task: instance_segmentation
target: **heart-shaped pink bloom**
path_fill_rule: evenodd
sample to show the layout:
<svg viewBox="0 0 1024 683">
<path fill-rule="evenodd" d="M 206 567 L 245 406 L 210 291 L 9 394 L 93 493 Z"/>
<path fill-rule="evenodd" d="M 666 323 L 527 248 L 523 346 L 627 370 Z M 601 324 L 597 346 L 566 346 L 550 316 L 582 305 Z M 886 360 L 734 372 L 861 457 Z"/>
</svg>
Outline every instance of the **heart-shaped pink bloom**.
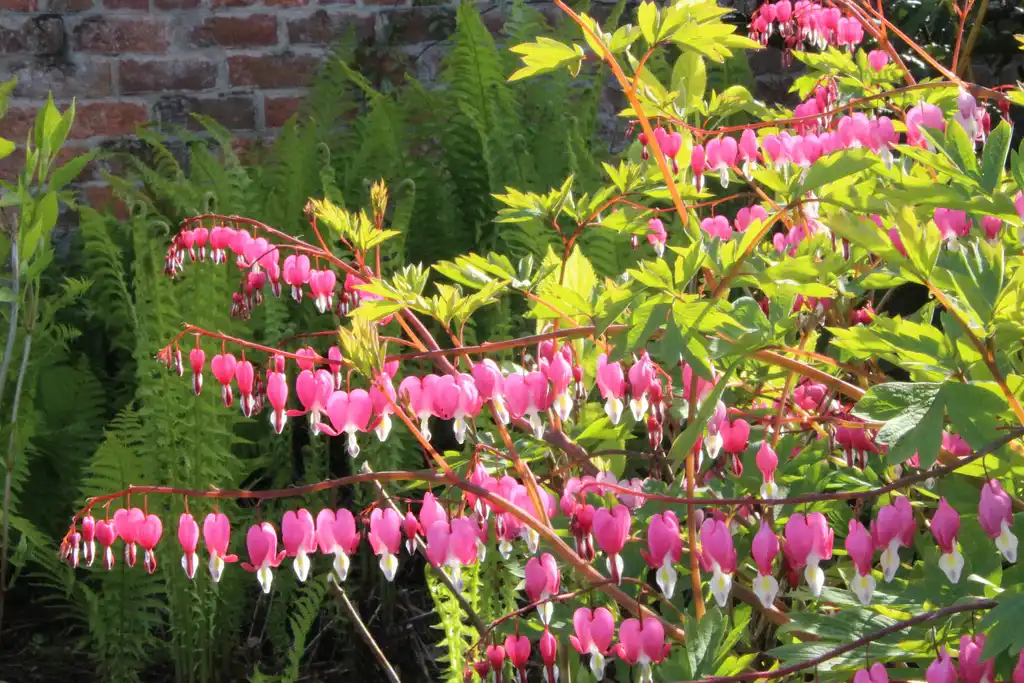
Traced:
<svg viewBox="0 0 1024 683">
<path fill-rule="evenodd" d="M 182 564 L 188 578 L 194 578 L 198 562 L 198 557 L 196 552 L 200 538 L 199 526 L 190 513 L 182 513 L 179 518 L 179 524 L 177 535 L 180 544 L 183 550 Z"/>
<path fill-rule="evenodd" d="M 706 217 L 701 223 L 701 229 L 705 232 L 712 238 L 718 238 L 724 241 L 728 241 L 732 235 L 732 228 L 728 220 L 725 216 Z"/>
<path fill-rule="evenodd" d="M 642 553 L 650 567 L 656 569 L 662 567 L 667 557 L 672 563 L 677 563 L 681 560 L 682 546 L 679 523 L 675 514 L 670 510 L 650 516 L 647 535 L 648 547 L 649 552 Z"/>
<path fill-rule="evenodd" d="M 573 618 L 575 634 L 569 637 L 570 642 L 579 654 L 605 654 L 609 652 L 615 629 L 614 620 L 610 611 L 603 607 L 593 609 L 582 607 L 575 611 Z"/>
<path fill-rule="evenodd" d="M 524 635 L 515 635 L 511 634 L 504 640 L 504 648 L 509 660 L 515 668 L 521 672 L 521 681 L 525 681 L 525 668 L 531 655 L 531 644 L 529 638 Z"/>
<path fill-rule="evenodd" d="M 930 527 L 933 537 L 943 553 L 951 553 L 955 550 L 960 524 L 960 515 L 948 503 L 943 496 L 940 501 L 936 512 L 931 521 Z"/>
<path fill-rule="evenodd" d="M 402 518 L 393 508 L 382 509 L 378 507 L 373 510 L 370 517 L 370 529 L 368 537 L 371 547 L 375 555 L 380 555 L 386 552 L 396 556 L 400 550 L 402 535 Z"/>
<path fill-rule="evenodd" d="M 1002 532 L 1002 526 L 1004 522 L 1009 526 L 1013 526 L 1012 503 L 1009 497 L 998 480 L 990 479 L 982 487 L 979 505 L 979 521 L 986 534 L 993 539 L 997 538 Z"/>
<path fill-rule="evenodd" d="M 648 668 L 652 663 L 660 663 L 666 655 L 664 627 L 659 619 L 652 617 L 645 617 L 642 622 L 635 618 L 630 618 L 623 621 L 619 628 L 619 643 L 616 649 L 617 654 L 623 661 L 632 666 L 638 663 Z"/>
<path fill-rule="evenodd" d="M 743 419 L 738 419 L 731 422 L 721 424 L 720 431 L 722 438 L 722 448 L 727 452 L 733 454 L 742 454 L 746 449 L 749 443 L 750 424 Z"/>
<path fill-rule="evenodd" d="M 960 640 L 959 663 L 959 677 L 961 683 L 992 683 L 994 679 L 994 659 L 981 660 L 985 637 L 982 633 L 974 636 L 963 635 Z"/>
<path fill-rule="evenodd" d="M 773 574 L 773 562 L 779 551 L 780 547 L 779 540 L 770 527 L 762 522 L 760 527 L 752 542 L 752 555 L 758 568 L 759 573 L 766 576 Z"/>
<path fill-rule="evenodd" d="M 885 666 L 876 662 L 868 669 L 862 669 L 857 671 L 854 677 L 854 683 L 888 683 L 889 680 Z"/>
<path fill-rule="evenodd" d="M 606 354 L 601 353 L 598 357 L 597 362 L 596 382 L 603 399 L 624 397 L 626 392 L 625 375 L 620 362 L 608 363 Z"/>
<path fill-rule="evenodd" d="M 525 567 L 525 588 L 528 599 L 532 602 L 536 602 L 557 594 L 560 587 L 560 572 L 554 557 L 549 553 L 545 553 L 539 558 L 535 556 L 530 558 Z"/>
<path fill-rule="evenodd" d="M 725 522 L 715 518 L 709 518 L 704 520 L 700 530 L 700 538 L 702 553 L 710 566 L 712 562 L 717 563 L 723 573 L 730 574 L 736 570 L 737 562 L 737 557 L 732 536 L 728 526 Z"/>
<path fill-rule="evenodd" d="M 864 575 L 870 575 L 875 547 L 874 542 L 867 530 L 861 522 L 851 519 L 848 526 L 848 535 L 845 542 L 845 547 L 859 574 Z"/>
<path fill-rule="evenodd" d="M 317 546 L 314 520 L 310 512 L 304 508 L 297 511 L 290 510 L 285 512 L 282 522 L 282 540 L 287 557 L 296 557 L 300 552 L 309 554 L 315 551 Z"/>
<path fill-rule="evenodd" d="M 911 507 L 908 499 L 904 497 L 895 497 L 891 503 L 880 508 L 876 520 L 872 521 L 871 530 L 877 548 L 882 549 L 886 548 L 895 540 L 903 547 L 911 547 L 916 528 Z"/>
<path fill-rule="evenodd" d="M 613 509 L 601 508 L 596 510 L 594 520 L 594 535 L 601 550 L 610 555 L 615 555 L 621 552 L 629 535 L 631 516 L 628 508 L 622 505 L 616 505 Z"/>
</svg>

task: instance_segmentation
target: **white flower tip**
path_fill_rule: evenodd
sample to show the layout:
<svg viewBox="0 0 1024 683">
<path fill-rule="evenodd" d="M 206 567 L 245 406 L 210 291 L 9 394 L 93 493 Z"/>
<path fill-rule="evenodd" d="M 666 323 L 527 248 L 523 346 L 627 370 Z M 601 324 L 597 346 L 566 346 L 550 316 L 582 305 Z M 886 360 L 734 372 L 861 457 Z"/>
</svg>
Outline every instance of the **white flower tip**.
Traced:
<svg viewBox="0 0 1024 683">
<path fill-rule="evenodd" d="M 667 559 L 666 563 L 657 570 L 656 575 L 656 580 L 665 598 L 671 600 L 673 597 L 678 575 L 674 568 L 670 565 L 670 559 Z"/>
<path fill-rule="evenodd" d="M 1001 526 L 1001 533 L 995 540 L 996 546 L 1008 563 L 1015 563 L 1017 558 L 1018 539 L 1012 532 L 1004 519 Z"/>
<path fill-rule="evenodd" d="M 642 421 L 648 409 L 648 402 L 645 395 L 638 399 L 630 399 L 630 410 L 636 422 Z"/>
<path fill-rule="evenodd" d="M 396 574 L 398 566 L 398 558 L 394 555 L 388 552 L 384 552 L 381 556 L 379 565 L 386 579 L 390 582 L 392 582 Z"/>
<path fill-rule="evenodd" d="M 296 556 L 293 564 L 293 568 L 299 581 L 304 583 L 307 579 L 311 564 L 308 556 L 304 551 L 300 551 Z"/>
<path fill-rule="evenodd" d="M 756 595 L 765 609 L 772 609 L 774 605 L 774 601 L 779 591 L 779 584 L 773 575 L 760 575 L 760 573 L 754 583 L 753 588 Z"/>
<path fill-rule="evenodd" d="M 825 579 L 824 571 L 819 567 L 817 563 L 808 564 L 805 570 L 805 577 L 807 581 L 810 592 L 815 598 L 819 598 L 824 585 Z"/>
<path fill-rule="evenodd" d="M 339 550 L 336 554 L 332 566 L 337 579 L 339 583 L 345 581 L 350 567 L 350 559 L 347 554 Z"/>
<path fill-rule="evenodd" d="M 385 413 L 382 417 L 375 430 L 376 435 L 381 442 L 385 441 L 388 437 L 392 426 L 392 422 L 389 414 Z"/>
<path fill-rule="evenodd" d="M 264 566 L 257 571 L 257 578 L 263 590 L 264 594 L 268 594 L 272 591 L 273 573 L 270 567 Z"/>
<path fill-rule="evenodd" d="M 940 557 L 939 562 L 939 566 L 952 584 L 958 584 L 964 564 L 964 559 L 958 548 L 954 548 L 951 553 L 943 553 Z"/>
<path fill-rule="evenodd" d="M 218 555 L 211 555 L 209 562 L 209 569 L 213 582 L 218 583 L 221 578 L 225 564 L 222 558 Z"/>
<path fill-rule="evenodd" d="M 727 604 L 732 584 L 732 578 L 731 574 L 724 573 L 717 565 L 711 580 L 711 591 L 714 598 L 719 607 L 724 609 Z"/>
<path fill-rule="evenodd" d="M 354 431 L 347 431 L 348 438 L 347 451 L 349 456 L 352 458 L 356 458 L 360 454 L 360 449 L 358 445 Z"/>
<path fill-rule="evenodd" d="M 535 438 L 542 439 L 544 434 L 544 424 L 539 414 L 535 412 L 529 416 L 529 422 L 532 428 Z"/>
<path fill-rule="evenodd" d="M 553 603 L 549 601 L 538 606 L 537 609 L 540 620 L 543 625 L 547 626 L 550 624 L 553 613 Z"/>
<path fill-rule="evenodd" d="M 571 414 L 574 404 L 572 397 L 566 392 L 564 392 L 556 397 L 554 403 L 554 410 L 560 420 L 564 421 L 568 420 Z"/>
<path fill-rule="evenodd" d="M 887 583 L 892 581 L 896 574 L 899 568 L 900 562 L 898 554 L 898 546 L 894 546 L 894 544 L 890 544 L 882 553 L 880 563 L 883 571 L 884 579 Z"/>
<path fill-rule="evenodd" d="M 855 594 L 862 605 L 866 606 L 870 604 L 876 584 L 874 577 L 870 574 L 862 575 L 858 572 L 855 572 L 855 576 L 850 585 L 851 590 Z"/>
<path fill-rule="evenodd" d="M 605 408 L 605 412 L 612 424 L 617 425 L 621 419 L 621 417 L 623 410 L 623 404 L 622 400 L 616 397 L 611 397 L 606 401 Z"/>
<path fill-rule="evenodd" d="M 591 671 L 597 681 L 601 681 L 605 678 L 604 674 L 606 663 L 605 657 L 600 652 L 594 652 L 591 654 L 590 667 Z"/>
</svg>

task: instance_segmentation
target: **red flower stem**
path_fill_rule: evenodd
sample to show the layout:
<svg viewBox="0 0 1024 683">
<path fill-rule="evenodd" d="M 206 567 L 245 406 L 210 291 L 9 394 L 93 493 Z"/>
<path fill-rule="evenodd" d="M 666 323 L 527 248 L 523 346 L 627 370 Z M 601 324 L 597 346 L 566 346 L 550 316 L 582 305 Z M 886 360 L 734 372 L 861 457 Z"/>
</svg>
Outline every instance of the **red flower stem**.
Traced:
<svg viewBox="0 0 1024 683">
<path fill-rule="evenodd" d="M 672 683 L 741 683 L 763 679 L 781 678 L 816 667 L 821 664 L 844 654 L 864 647 L 886 636 L 923 623 L 928 623 L 952 614 L 992 609 L 999 603 L 993 599 L 980 599 L 965 603 L 949 606 L 921 614 L 866 635 L 850 643 L 839 646 L 819 656 L 794 664 L 769 671 L 761 671 L 747 672 L 731 676 L 709 677 L 693 681 L 677 681 Z"/>
</svg>

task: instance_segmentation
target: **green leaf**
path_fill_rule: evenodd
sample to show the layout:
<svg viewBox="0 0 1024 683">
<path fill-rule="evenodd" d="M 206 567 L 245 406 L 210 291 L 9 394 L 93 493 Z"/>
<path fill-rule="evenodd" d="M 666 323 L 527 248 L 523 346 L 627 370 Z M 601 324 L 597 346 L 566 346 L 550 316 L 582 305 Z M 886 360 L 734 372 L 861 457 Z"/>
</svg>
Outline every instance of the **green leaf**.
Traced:
<svg viewBox="0 0 1024 683">
<path fill-rule="evenodd" d="M 1013 652 L 1024 648 L 1024 630 L 1020 626 L 1020 615 L 1024 607 L 1024 595 L 1017 593 L 1005 593 L 997 598 L 998 604 L 983 617 L 978 623 L 978 630 L 986 632 L 986 640 L 981 657 L 985 659 L 991 658 L 1007 650 Z"/>
<path fill-rule="evenodd" d="M 1010 147 L 1012 132 L 1011 126 L 1003 119 L 998 126 L 993 130 L 984 147 L 981 167 L 982 175 L 981 186 L 988 193 L 992 193 L 998 185 Z"/>
<path fill-rule="evenodd" d="M 724 629 L 724 623 L 720 610 L 710 608 L 702 619 L 696 622 L 695 627 L 690 629 L 686 644 L 687 659 L 690 669 L 691 680 L 698 680 L 712 673 L 716 641 L 720 640 Z"/>
<path fill-rule="evenodd" d="M 978 177 L 978 162 L 973 141 L 969 139 L 965 130 L 958 124 L 954 123 L 947 125 L 945 137 L 945 150 L 959 167 L 967 174 L 972 177 Z"/>
<path fill-rule="evenodd" d="M 0 160 L 10 155 L 16 148 L 16 144 L 13 142 L 2 137 L 0 137 Z"/>
<path fill-rule="evenodd" d="M 12 290 L 8 287 L 4 286 L 0 286 L 0 302 L 5 303 L 11 302 L 15 300 L 15 296 Z"/>
<path fill-rule="evenodd" d="M 859 149 L 846 152 L 822 157 L 812 165 L 800 187 L 798 194 L 814 191 L 823 186 L 859 172 L 864 171 L 878 165 L 878 158 L 865 149 Z"/>
<path fill-rule="evenodd" d="M 520 55 L 525 66 L 516 71 L 508 80 L 514 81 L 555 70 L 562 67 L 567 67 L 571 73 L 577 73 L 585 55 L 584 51 L 579 45 L 573 44 L 568 45 L 540 35 L 535 42 L 522 44 L 511 47 L 510 51 Z"/>
<path fill-rule="evenodd" d="M 96 157 L 96 150 L 91 150 L 87 153 L 75 157 L 60 167 L 54 170 L 50 179 L 50 185 L 51 189 L 59 190 L 75 179 L 89 162 Z"/>
<path fill-rule="evenodd" d="M 654 331 L 666 322 L 671 303 L 666 301 L 663 296 L 655 296 L 644 301 L 637 307 L 633 314 L 627 336 L 627 350 L 635 350 L 646 343 L 653 335 Z"/>
<path fill-rule="evenodd" d="M 36 205 L 32 223 L 23 237 L 23 258 L 26 262 L 32 258 L 39 243 L 45 234 L 47 237 L 55 225 L 58 214 L 58 204 L 56 192 L 51 190 L 44 195 Z"/>
<path fill-rule="evenodd" d="M 693 106 L 703 99 L 707 84 L 707 73 L 704 58 L 695 52 L 685 51 L 680 54 L 673 68 L 671 81 L 672 90 L 680 93 L 679 102 L 685 107 Z"/>
<path fill-rule="evenodd" d="M 637 23 L 645 40 L 651 45 L 656 44 L 656 38 L 658 18 L 658 11 L 657 6 L 654 2 L 646 1 L 641 3 L 637 11 Z"/>
<path fill-rule="evenodd" d="M 941 442 L 944 408 L 944 400 L 940 397 L 942 384 L 927 382 L 908 383 L 900 382 L 889 382 L 872 387 L 854 407 L 853 414 L 863 419 L 885 423 L 878 435 L 878 442 L 890 446 L 889 461 L 901 461 L 911 456 L 916 448 L 921 462 L 921 467 L 927 468 L 936 460 Z"/>
</svg>

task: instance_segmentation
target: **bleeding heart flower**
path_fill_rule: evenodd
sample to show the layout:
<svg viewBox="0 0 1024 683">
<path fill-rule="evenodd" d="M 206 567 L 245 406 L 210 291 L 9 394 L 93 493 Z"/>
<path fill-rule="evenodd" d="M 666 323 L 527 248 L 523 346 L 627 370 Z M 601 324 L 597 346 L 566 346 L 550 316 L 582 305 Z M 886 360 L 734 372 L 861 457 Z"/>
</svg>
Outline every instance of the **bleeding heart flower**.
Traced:
<svg viewBox="0 0 1024 683">
<path fill-rule="evenodd" d="M 824 572 L 819 566 L 820 562 L 831 558 L 834 534 L 822 513 L 816 512 L 808 514 L 795 513 L 788 520 L 785 529 L 786 544 L 784 550 L 791 567 L 796 570 L 806 567 L 805 575 L 810 591 L 814 597 L 819 597 L 824 584 Z"/>
<path fill-rule="evenodd" d="M 451 572 L 452 582 L 456 589 L 461 592 L 463 585 L 461 575 L 462 567 L 474 564 L 478 558 L 477 550 L 478 528 L 472 519 L 467 517 L 456 517 L 449 523 L 438 521 L 427 527 L 427 558 L 434 567 L 447 566 Z"/>
<path fill-rule="evenodd" d="M 994 659 L 989 659 L 982 661 L 981 657 L 986 637 L 980 633 L 974 636 L 963 635 L 960 641 L 959 664 L 959 675 L 961 683 L 992 683 L 994 679 Z"/>
<path fill-rule="evenodd" d="M 504 640 L 504 648 L 510 662 L 517 671 L 519 683 L 527 683 L 526 670 L 531 651 L 531 644 L 529 638 L 524 635 L 510 635 Z"/>
<path fill-rule="evenodd" d="M 125 544 L 125 559 L 129 567 L 134 567 L 137 555 L 136 543 L 139 537 L 140 528 L 146 517 L 145 513 L 139 508 L 121 508 L 116 511 L 114 517 L 114 527 L 118 534 Z"/>
<path fill-rule="evenodd" d="M 705 565 L 709 567 L 713 574 L 711 581 L 711 589 L 717 603 L 722 608 L 726 607 L 732 584 L 732 575 L 735 571 L 737 566 L 737 557 L 731 533 L 727 524 L 720 520 L 714 518 L 704 519 L 700 532 L 701 552 Z"/>
<path fill-rule="evenodd" d="M 990 479 L 982 487 L 979 505 L 979 521 L 986 534 L 995 541 L 996 546 L 1008 563 L 1015 563 L 1017 556 L 1018 539 L 1011 530 L 1013 525 L 1012 502 L 998 480 Z"/>
<path fill-rule="evenodd" d="M 207 551 L 210 556 L 209 563 L 209 570 L 214 583 L 218 583 L 222 575 L 223 570 L 226 563 L 232 563 L 237 561 L 237 556 L 228 553 L 230 534 L 230 523 L 226 515 L 219 513 L 209 513 L 204 520 L 203 529 L 203 538 Z"/>
<path fill-rule="evenodd" d="M 609 652 L 614 634 L 615 626 L 612 615 L 604 606 L 593 610 L 581 606 L 575 611 L 573 621 L 575 634 L 569 637 L 570 642 L 580 655 L 591 655 L 589 667 L 597 681 L 603 680 L 606 663 L 606 656 Z"/>
<path fill-rule="evenodd" d="M 196 552 L 200 536 L 199 527 L 190 513 L 182 513 L 179 518 L 179 525 L 177 534 L 179 542 L 183 550 L 183 555 L 181 561 L 182 566 L 189 579 L 193 579 L 198 565 L 198 556 Z"/>
<path fill-rule="evenodd" d="M 916 528 L 911 507 L 908 499 L 904 497 L 897 497 L 888 505 L 884 506 L 879 510 L 877 519 L 872 522 L 871 531 L 876 547 L 882 550 L 881 564 L 886 582 L 890 582 L 894 577 L 899 567 L 900 562 L 898 552 L 901 547 L 910 547 L 913 543 L 913 538 Z"/>
<path fill-rule="evenodd" d="M 889 680 L 885 666 L 876 662 L 868 669 L 858 670 L 854 677 L 854 683 L 888 683 Z"/>
<path fill-rule="evenodd" d="M 370 529 L 368 537 L 373 552 L 380 557 L 379 566 L 388 582 L 393 581 L 398 565 L 398 554 L 401 546 L 402 530 L 402 519 L 398 512 L 391 508 L 382 509 L 378 507 L 373 510 L 370 517 Z"/>
<path fill-rule="evenodd" d="M 646 617 L 641 621 L 635 618 L 630 618 L 623 621 L 619 628 L 619 643 L 615 651 L 621 659 L 631 666 L 639 664 L 642 669 L 638 680 L 642 683 L 653 683 L 652 665 L 663 661 L 667 654 L 665 639 L 664 628 L 660 620 L 653 617 Z"/>
<path fill-rule="evenodd" d="M 619 362 L 608 363 L 606 353 L 598 355 L 597 364 L 596 381 L 600 392 L 605 401 L 605 412 L 612 424 L 617 425 L 621 417 L 623 406 L 623 399 L 626 394 L 625 374 Z"/>
<path fill-rule="evenodd" d="M 553 612 L 553 603 L 546 600 L 559 592 L 561 576 L 556 560 L 550 553 L 545 553 L 539 558 L 535 556 L 530 558 L 525 567 L 525 588 L 528 599 L 532 602 L 547 601 L 537 607 L 541 622 L 546 626 L 550 624 L 550 620 Z"/>
<path fill-rule="evenodd" d="M 300 582 L 304 582 L 308 575 L 311 564 L 309 554 L 315 552 L 317 545 L 316 532 L 314 520 L 309 511 L 303 508 L 296 511 L 290 510 L 285 512 L 282 523 L 282 539 L 287 557 L 295 557 L 293 568 Z"/>
<path fill-rule="evenodd" d="M 870 604 L 875 586 L 875 581 L 871 573 L 875 544 L 871 536 L 861 522 L 851 518 L 848 527 L 848 535 L 845 542 L 845 547 L 855 567 L 855 577 L 849 581 L 851 591 L 855 594 L 863 605 Z"/>
<path fill-rule="evenodd" d="M 137 537 L 139 545 L 144 549 L 144 566 L 147 572 L 151 574 L 155 573 L 157 566 L 157 559 L 155 553 L 155 547 L 158 543 L 162 535 L 162 522 L 158 516 L 154 514 L 147 514 L 137 528 Z"/>
<path fill-rule="evenodd" d="M 607 554 L 608 569 L 612 579 L 618 583 L 621 579 L 623 567 L 623 562 L 620 554 L 629 536 L 631 517 L 629 509 L 622 505 L 616 505 L 613 509 L 599 508 L 595 511 L 594 522 L 594 534 L 599 548 Z"/>
<path fill-rule="evenodd" d="M 771 609 L 779 590 L 779 585 L 773 574 L 773 562 L 779 551 L 780 547 L 779 540 L 768 525 L 762 523 L 752 542 L 752 554 L 758 569 L 758 575 L 753 584 L 754 591 L 763 606 L 767 609 Z"/>
<path fill-rule="evenodd" d="M 355 553 L 360 541 L 360 536 L 357 530 L 354 517 L 350 511 L 344 508 L 336 511 L 329 509 L 322 509 L 318 514 L 316 520 L 316 539 L 320 552 L 329 555 L 334 555 L 332 566 L 334 574 L 330 578 L 339 582 L 345 581 L 350 567 L 350 556 Z"/>
<path fill-rule="evenodd" d="M 939 560 L 939 566 L 953 585 L 958 583 L 964 564 L 964 559 L 957 546 L 957 538 L 960 526 L 960 516 L 948 503 L 945 498 L 941 498 L 936 512 L 931 521 L 930 528 L 933 536 L 942 553 Z"/>
<path fill-rule="evenodd" d="M 957 683 L 958 676 L 957 671 L 945 647 L 942 647 L 937 658 L 928 666 L 925 679 L 927 683 Z"/>
</svg>

